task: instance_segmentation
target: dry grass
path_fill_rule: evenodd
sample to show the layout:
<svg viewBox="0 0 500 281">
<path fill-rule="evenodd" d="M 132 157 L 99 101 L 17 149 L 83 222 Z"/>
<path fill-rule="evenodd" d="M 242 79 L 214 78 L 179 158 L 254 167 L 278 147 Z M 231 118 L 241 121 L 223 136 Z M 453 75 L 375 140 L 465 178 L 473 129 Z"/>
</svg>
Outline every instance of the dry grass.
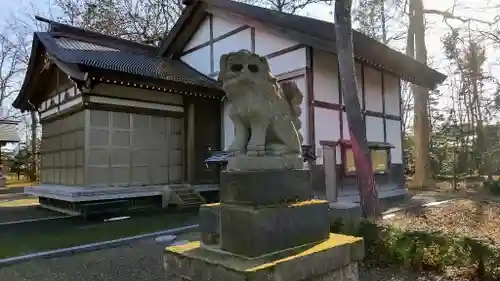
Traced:
<svg viewBox="0 0 500 281">
<path fill-rule="evenodd" d="M 26 199 L 8 200 L 1 202 L 0 200 L 0 208 L 14 208 L 18 207 L 35 206 L 39 205 L 38 199 L 36 198 L 28 198 Z"/>
<path fill-rule="evenodd" d="M 477 201 L 465 199 L 458 199 L 442 205 L 423 209 L 416 212 L 408 212 L 404 214 L 399 214 L 390 220 L 390 223 L 404 229 L 426 231 L 437 231 L 453 235 L 465 236 L 483 240 L 500 245 L 500 209 L 500 203 L 488 201 Z"/>
<path fill-rule="evenodd" d="M 8 176 L 7 179 L 7 186 L 2 188 L 0 188 L 0 194 L 21 193 L 25 192 L 24 191 L 24 187 L 33 186 L 38 184 L 37 182 L 31 181 L 27 178 L 23 177 L 19 180 L 17 180 L 17 175 L 16 177 Z"/>
</svg>

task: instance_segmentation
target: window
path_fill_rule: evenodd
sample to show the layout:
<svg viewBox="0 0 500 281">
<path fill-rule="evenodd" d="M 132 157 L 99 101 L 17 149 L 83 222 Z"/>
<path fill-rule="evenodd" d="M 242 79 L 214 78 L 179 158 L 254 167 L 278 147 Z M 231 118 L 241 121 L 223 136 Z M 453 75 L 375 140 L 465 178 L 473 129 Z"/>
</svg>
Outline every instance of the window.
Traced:
<svg viewBox="0 0 500 281">
<path fill-rule="evenodd" d="M 385 149 L 381 150 L 379 149 L 376 150 L 372 149 L 371 152 L 371 158 L 374 172 L 376 173 L 385 172 L 388 170 L 388 157 L 389 151 Z"/>
<path fill-rule="evenodd" d="M 370 150 L 372 165 L 373 169 L 375 173 L 383 173 L 387 172 L 388 168 L 389 160 L 389 149 L 376 149 L 372 148 Z M 356 170 L 353 153 L 351 148 L 347 148 L 345 151 L 345 172 L 348 174 L 355 174 Z"/>
</svg>

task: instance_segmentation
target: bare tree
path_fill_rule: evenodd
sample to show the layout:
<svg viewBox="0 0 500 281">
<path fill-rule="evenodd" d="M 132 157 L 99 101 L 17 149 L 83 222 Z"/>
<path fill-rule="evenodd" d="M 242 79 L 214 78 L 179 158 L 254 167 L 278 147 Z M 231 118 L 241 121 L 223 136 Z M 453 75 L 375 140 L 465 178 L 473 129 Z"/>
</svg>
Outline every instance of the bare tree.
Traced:
<svg viewBox="0 0 500 281">
<path fill-rule="evenodd" d="M 332 4 L 334 0 L 244 0 L 240 2 L 243 2 L 253 4 L 264 7 L 270 9 L 286 13 L 295 14 L 309 5 L 314 4 L 320 3 L 327 4 Z"/>
<path fill-rule="evenodd" d="M 376 218 L 380 217 L 381 213 L 378 198 L 378 194 L 371 159 L 370 151 L 368 147 L 366 135 L 366 126 L 364 122 L 357 92 L 357 83 L 354 59 L 351 18 L 351 12 L 352 0 L 336 0 L 335 5 L 335 22 L 337 53 L 341 83 L 341 88 L 345 102 L 347 117 L 355 163 L 362 210 L 363 216 L 367 217 Z"/>
<path fill-rule="evenodd" d="M 127 0 L 56 0 L 55 4 L 62 12 L 62 16 L 58 17 L 57 20 L 66 23 L 102 33 L 138 42 L 155 45 L 159 45 L 164 36 L 173 26 L 182 12 L 184 7 L 181 0 L 147 0 L 143 1 Z"/>
<path fill-rule="evenodd" d="M 3 109 L 5 100 L 10 97 L 17 93 L 18 86 L 18 82 L 16 79 L 20 73 L 22 69 L 20 62 L 20 55 L 19 46 L 15 40 L 13 40 L 13 34 L 6 29 L 4 32 L 0 33 L 0 109 Z"/>
</svg>

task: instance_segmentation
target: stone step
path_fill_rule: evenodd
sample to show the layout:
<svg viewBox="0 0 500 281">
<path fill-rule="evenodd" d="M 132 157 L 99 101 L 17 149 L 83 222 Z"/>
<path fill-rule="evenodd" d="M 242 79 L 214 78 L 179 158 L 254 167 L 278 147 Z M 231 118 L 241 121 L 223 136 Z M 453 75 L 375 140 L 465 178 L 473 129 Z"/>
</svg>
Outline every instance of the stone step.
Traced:
<svg viewBox="0 0 500 281">
<path fill-rule="evenodd" d="M 181 202 L 181 206 L 186 208 L 197 207 L 205 203 L 205 200 L 201 196 L 195 189 L 191 187 L 182 186 L 174 186 L 171 190 L 175 195 Z"/>
</svg>

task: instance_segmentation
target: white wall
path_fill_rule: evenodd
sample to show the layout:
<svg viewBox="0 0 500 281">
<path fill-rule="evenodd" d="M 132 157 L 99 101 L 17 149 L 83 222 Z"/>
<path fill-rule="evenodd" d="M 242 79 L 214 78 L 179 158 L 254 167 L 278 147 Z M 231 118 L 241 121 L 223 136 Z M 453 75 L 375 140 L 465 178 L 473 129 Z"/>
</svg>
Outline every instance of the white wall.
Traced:
<svg viewBox="0 0 500 281">
<path fill-rule="evenodd" d="M 336 55 L 315 49 L 313 56 L 313 74 L 314 82 L 313 80 L 314 96 L 315 100 L 339 104 L 339 84 L 337 72 L 338 72 L 337 59 Z"/>
<path fill-rule="evenodd" d="M 382 84 L 382 75 L 379 71 L 365 65 L 364 70 L 365 97 L 366 105 L 366 110 L 377 112 L 383 112 L 383 107 Z"/>
<path fill-rule="evenodd" d="M 210 45 L 189 53 L 181 57 L 182 60 L 199 71 L 207 75 L 217 73 L 220 69 L 219 65 L 220 57 L 224 54 L 244 49 L 252 52 L 252 27 L 244 28 L 248 23 L 244 22 L 239 18 L 222 15 L 212 15 L 213 38 L 216 39 L 240 28 L 241 30 Z M 254 44 L 255 51 L 258 55 L 265 56 L 298 45 L 298 42 L 283 37 L 267 30 L 261 27 L 253 27 L 255 31 Z M 306 51 L 304 47 L 290 52 L 277 56 L 268 59 L 271 71 L 276 76 L 300 69 L 306 68 Z M 197 46 L 210 41 L 210 18 L 208 15 L 198 30 L 187 45 L 184 51 L 189 51 Z M 307 90 L 305 77 L 301 77 L 294 79 L 304 95 L 303 99 L 301 119 L 302 125 L 301 131 L 304 137 L 304 143 L 308 143 L 307 126 L 308 125 Z M 234 138 L 234 127 L 228 115 L 230 107 L 226 103 L 223 109 L 223 147 L 227 149 Z M 213 59 L 213 69 L 211 69 L 211 60 Z M 213 53 L 213 58 L 211 58 L 211 53 Z M 216 75 L 211 76 L 216 79 Z"/>
<path fill-rule="evenodd" d="M 382 88 L 382 72 L 365 65 L 356 62 L 356 71 L 358 82 L 358 96 L 361 107 L 363 107 L 363 88 L 364 90 L 365 109 L 372 112 L 379 113 L 384 113 L 384 98 L 385 100 L 385 113 L 394 116 L 400 116 L 399 86 L 399 82 L 398 78 L 389 74 L 384 74 L 384 84 Z M 328 103 L 332 106 L 337 106 L 343 104 L 343 100 L 339 100 L 339 87 L 337 59 L 336 55 L 319 50 L 314 49 L 313 56 L 314 96 L 314 100 Z M 317 163 L 322 164 L 322 155 L 320 141 L 337 141 L 341 139 L 349 140 L 350 138 L 347 116 L 345 112 L 340 113 L 336 110 L 316 106 L 314 110 L 315 126 L 315 138 L 318 158 Z M 391 152 L 392 163 L 402 163 L 401 142 L 401 121 L 388 119 L 386 121 L 386 138 L 384 138 L 384 121 L 382 117 L 366 116 L 366 132 L 368 141 L 376 141 L 381 142 L 386 141 L 395 147 Z M 340 153 L 337 148 L 337 164 L 341 161 Z M 340 118 L 342 114 L 342 131 L 341 133 Z"/>
<path fill-rule="evenodd" d="M 400 83 L 399 85 L 400 80 L 396 77 L 390 74 L 384 73 L 384 83 L 385 105 L 385 109 L 386 113 L 396 116 L 401 116 L 401 104 L 399 95 L 400 95 L 399 91 Z"/>
</svg>

